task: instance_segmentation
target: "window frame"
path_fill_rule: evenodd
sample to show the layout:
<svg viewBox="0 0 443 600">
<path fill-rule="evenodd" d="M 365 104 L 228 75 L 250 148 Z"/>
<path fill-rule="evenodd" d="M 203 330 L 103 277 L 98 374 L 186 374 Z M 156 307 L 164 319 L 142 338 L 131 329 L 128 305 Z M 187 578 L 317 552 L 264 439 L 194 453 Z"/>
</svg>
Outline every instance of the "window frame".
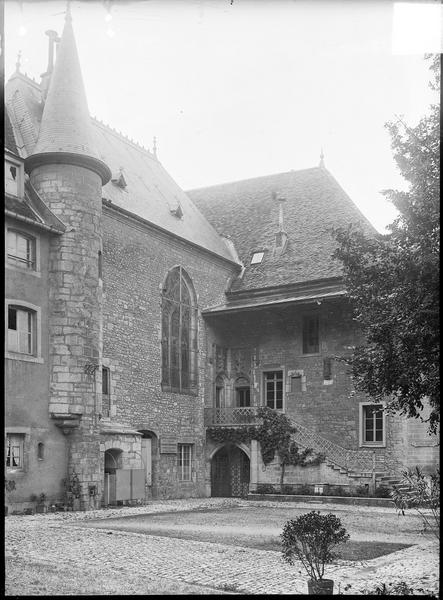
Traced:
<svg viewBox="0 0 443 600">
<path fill-rule="evenodd" d="M 308 313 L 301 316 L 301 354 L 304 356 L 318 356 L 321 352 L 320 318 L 320 315 L 313 313 Z M 305 324 L 308 320 L 316 319 L 317 323 L 317 351 L 305 351 Z"/>
<path fill-rule="evenodd" d="M 41 352 L 41 308 L 31 303 L 18 299 L 5 299 L 5 329 L 6 333 L 5 338 L 5 358 L 30 362 L 44 363 Z M 32 334 L 34 338 L 33 345 L 33 352 L 32 354 L 16 351 L 9 348 L 9 308 L 15 308 L 32 315 L 32 327 L 33 331 Z"/>
<path fill-rule="evenodd" d="M 280 412 L 285 412 L 286 405 L 285 398 L 285 372 L 284 368 L 274 367 L 276 368 L 267 368 L 262 371 L 262 405 L 264 406 Z M 282 391 L 282 408 L 276 408 L 276 402 L 274 397 L 274 406 L 272 407 L 268 405 L 267 390 L 267 383 L 266 376 L 271 373 L 281 373 Z M 278 391 L 274 387 L 274 391 Z"/>
<path fill-rule="evenodd" d="M 264 254 L 265 252 L 264 250 L 260 250 L 258 251 L 254 251 L 251 256 L 250 265 L 252 265 L 261 264 L 264 258 Z M 255 261 L 254 259 L 257 257 L 257 258 Z"/>
<path fill-rule="evenodd" d="M 366 447 L 370 448 L 385 447 L 386 445 L 386 413 L 384 409 L 386 404 L 382 402 L 360 402 L 359 405 L 359 443 L 360 447 Z M 367 407 L 376 407 L 374 406 L 382 407 L 382 440 L 376 441 L 366 441 L 365 428 L 366 421 L 365 416 L 365 411 Z M 374 430 L 375 433 L 375 427 Z"/>
<path fill-rule="evenodd" d="M 5 268 L 24 274 L 31 275 L 35 277 L 41 277 L 41 239 L 39 234 L 30 228 L 21 225 L 11 224 L 5 224 Z M 12 233 L 18 234 L 25 238 L 30 239 L 34 242 L 34 261 L 35 265 L 34 268 L 28 268 L 23 266 L 19 266 L 13 258 L 9 256 L 9 245 L 8 240 L 10 231 Z"/>
<path fill-rule="evenodd" d="M 192 477 L 193 465 L 193 448 L 194 444 L 190 443 L 183 443 L 179 442 L 177 445 L 177 472 L 178 480 L 183 483 L 188 483 L 193 481 Z M 186 457 L 185 455 L 189 450 L 189 453 Z"/>
<path fill-rule="evenodd" d="M 5 444 L 5 468 L 6 472 L 25 472 L 25 458 L 26 438 L 26 434 L 22 432 L 6 431 Z M 18 443 L 20 450 L 20 465 L 16 466 L 12 466 L 8 465 L 8 461 L 10 454 L 10 450 L 11 446 L 9 440 L 14 437 L 20 439 Z"/>
<path fill-rule="evenodd" d="M 185 270 L 180 266 L 176 266 L 168 271 L 161 288 L 161 391 L 196 396 L 198 395 L 198 308 L 195 290 L 191 279 Z M 177 283 L 179 295 L 178 299 L 167 295 L 167 287 L 173 277 L 179 278 Z M 183 366 L 184 348 L 187 348 L 188 369 L 184 370 Z M 187 340 L 182 336 L 186 325 L 188 333 Z M 174 368 L 177 368 L 178 384 L 174 379 Z M 186 324 L 185 320 L 187 310 L 189 310 L 189 319 Z M 178 311 L 178 326 L 174 319 Z M 182 299 L 188 295 L 189 304 Z M 176 326 L 179 332 L 173 331 Z M 184 295 L 184 286 L 187 290 Z M 177 360 L 177 366 L 175 366 L 175 360 Z"/>
<path fill-rule="evenodd" d="M 102 364 L 102 406 L 101 413 L 104 418 L 110 418 L 111 414 L 111 372 L 110 367 L 106 366 L 107 365 Z M 103 391 L 105 386 L 103 384 L 104 381 L 106 381 L 107 393 Z M 106 402 L 106 409 L 105 406 L 105 400 Z"/>
<path fill-rule="evenodd" d="M 5 194 L 16 197 L 20 199 L 24 197 L 24 166 L 22 162 L 16 159 L 9 155 L 5 156 L 5 172 L 8 165 L 8 171 L 12 167 L 16 167 L 16 178 L 17 194 L 7 190 L 7 183 L 6 172 L 5 175 Z"/>
</svg>

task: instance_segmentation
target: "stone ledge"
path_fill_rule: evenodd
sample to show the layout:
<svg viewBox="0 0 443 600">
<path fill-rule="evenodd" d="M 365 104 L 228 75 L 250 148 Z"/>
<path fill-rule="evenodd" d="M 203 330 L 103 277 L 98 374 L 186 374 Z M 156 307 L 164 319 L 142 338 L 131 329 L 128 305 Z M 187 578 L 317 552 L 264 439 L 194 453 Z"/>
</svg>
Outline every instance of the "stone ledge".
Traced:
<svg viewBox="0 0 443 600">
<path fill-rule="evenodd" d="M 340 496 L 308 495 L 298 495 L 268 494 L 259 494 L 249 493 L 246 498 L 248 500 L 257 500 L 289 502 L 317 502 L 325 504 L 337 504 L 382 507 L 394 507 L 393 501 L 387 498 L 350 497 Z"/>
</svg>

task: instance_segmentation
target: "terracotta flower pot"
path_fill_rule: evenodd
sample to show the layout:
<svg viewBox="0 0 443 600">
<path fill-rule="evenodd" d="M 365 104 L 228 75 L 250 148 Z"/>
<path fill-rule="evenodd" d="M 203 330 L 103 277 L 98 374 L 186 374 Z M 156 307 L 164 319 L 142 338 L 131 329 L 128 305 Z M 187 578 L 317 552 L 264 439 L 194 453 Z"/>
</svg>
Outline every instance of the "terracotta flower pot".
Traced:
<svg viewBox="0 0 443 600">
<path fill-rule="evenodd" d="M 333 591 L 334 581 L 330 579 L 324 579 L 320 580 L 308 580 L 307 585 L 308 583 L 308 594 L 313 595 L 332 595 Z"/>
</svg>

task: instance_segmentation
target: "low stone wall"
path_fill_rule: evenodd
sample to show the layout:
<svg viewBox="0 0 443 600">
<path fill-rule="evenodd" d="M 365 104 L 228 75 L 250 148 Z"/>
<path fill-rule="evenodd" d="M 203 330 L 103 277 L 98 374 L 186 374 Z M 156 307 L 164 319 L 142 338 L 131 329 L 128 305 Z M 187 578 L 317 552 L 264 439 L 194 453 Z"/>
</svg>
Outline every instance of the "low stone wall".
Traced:
<svg viewBox="0 0 443 600">
<path fill-rule="evenodd" d="M 317 502 L 325 504 L 337 504 L 354 505 L 380 507 L 389 507 L 393 508 L 394 504 L 392 500 L 387 498 L 350 497 L 338 496 L 310 495 L 294 495 L 272 494 L 258 494 L 250 493 L 247 497 L 248 500 L 262 500 L 288 502 Z"/>
</svg>

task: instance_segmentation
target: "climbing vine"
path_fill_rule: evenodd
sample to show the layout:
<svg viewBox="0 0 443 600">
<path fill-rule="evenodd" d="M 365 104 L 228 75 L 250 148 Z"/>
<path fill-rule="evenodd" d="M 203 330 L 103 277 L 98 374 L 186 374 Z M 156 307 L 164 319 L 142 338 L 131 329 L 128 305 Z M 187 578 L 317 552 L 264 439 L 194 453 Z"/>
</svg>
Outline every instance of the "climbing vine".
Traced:
<svg viewBox="0 0 443 600">
<path fill-rule="evenodd" d="M 297 444 L 290 437 L 297 431 L 286 415 L 266 407 L 260 407 L 257 411 L 257 417 L 262 420 L 260 424 L 240 427 L 214 427 L 208 428 L 208 433 L 213 440 L 220 443 L 247 443 L 254 439 L 260 443 L 262 461 L 266 466 L 273 461 L 276 454 L 278 455 L 281 469 L 280 484 L 283 485 L 286 466 L 290 465 L 303 467 L 317 465 L 324 461 L 325 457 L 323 454 L 314 454 L 313 449 L 307 448 L 301 451 Z"/>
</svg>

